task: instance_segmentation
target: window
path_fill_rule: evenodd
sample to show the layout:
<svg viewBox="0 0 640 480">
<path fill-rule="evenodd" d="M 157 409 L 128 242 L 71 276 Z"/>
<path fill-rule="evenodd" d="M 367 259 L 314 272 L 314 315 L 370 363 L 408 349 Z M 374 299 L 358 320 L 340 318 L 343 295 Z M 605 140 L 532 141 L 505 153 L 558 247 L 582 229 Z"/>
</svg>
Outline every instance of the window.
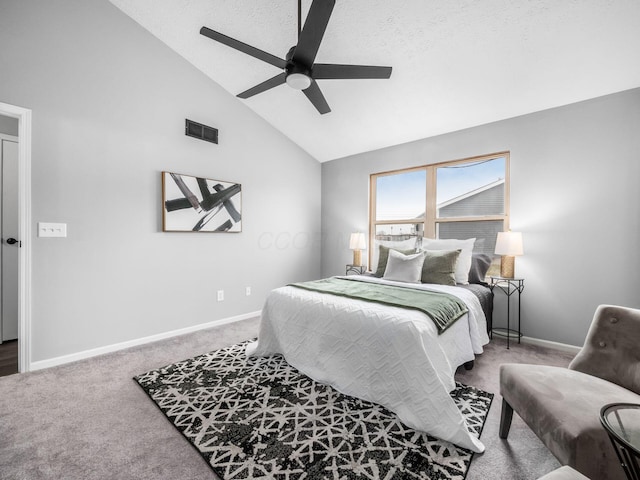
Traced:
<svg viewBox="0 0 640 480">
<path fill-rule="evenodd" d="M 498 232 L 508 230 L 509 166 L 509 152 L 502 153 L 370 175 L 370 245 L 375 245 L 374 240 L 408 240 L 415 237 L 418 246 L 423 235 L 430 238 L 476 238 L 474 252 L 489 254 L 497 267 L 499 262 L 493 253 Z M 375 247 L 369 249 L 371 265 L 373 251 Z"/>
</svg>

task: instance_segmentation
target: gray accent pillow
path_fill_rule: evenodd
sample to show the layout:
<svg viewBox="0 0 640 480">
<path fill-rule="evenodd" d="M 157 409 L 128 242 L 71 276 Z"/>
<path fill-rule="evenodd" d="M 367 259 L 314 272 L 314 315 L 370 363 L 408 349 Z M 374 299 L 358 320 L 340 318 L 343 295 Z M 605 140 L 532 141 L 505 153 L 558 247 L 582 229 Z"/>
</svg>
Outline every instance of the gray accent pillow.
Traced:
<svg viewBox="0 0 640 480">
<path fill-rule="evenodd" d="M 385 271 L 387 266 L 388 258 L 389 254 L 389 250 L 394 250 L 406 255 L 409 254 L 415 254 L 417 250 L 415 249 L 400 250 L 395 248 L 388 247 L 383 245 L 379 245 L 378 264 L 374 276 L 379 277 L 383 277 Z"/>
<path fill-rule="evenodd" d="M 424 260 L 424 251 L 409 255 L 405 255 L 395 250 L 389 250 L 388 257 L 387 266 L 385 270 L 383 278 L 395 281 L 411 283 L 420 283 L 422 268 Z"/>
<path fill-rule="evenodd" d="M 455 274 L 457 261 L 461 253 L 461 248 L 454 250 L 424 250 L 425 258 L 422 269 L 421 282 L 426 283 L 456 286 L 456 279 Z"/>
<path fill-rule="evenodd" d="M 473 253 L 471 267 L 469 273 L 469 283 L 486 285 L 485 278 L 489 268 L 491 267 L 492 259 L 489 255 L 480 253 Z"/>
<path fill-rule="evenodd" d="M 450 250 L 461 249 L 461 253 L 457 262 L 455 275 L 457 284 L 469 284 L 469 271 L 471 266 L 472 254 L 476 238 L 464 239 L 431 239 L 423 236 L 422 243 L 422 250 Z"/>
</svg>

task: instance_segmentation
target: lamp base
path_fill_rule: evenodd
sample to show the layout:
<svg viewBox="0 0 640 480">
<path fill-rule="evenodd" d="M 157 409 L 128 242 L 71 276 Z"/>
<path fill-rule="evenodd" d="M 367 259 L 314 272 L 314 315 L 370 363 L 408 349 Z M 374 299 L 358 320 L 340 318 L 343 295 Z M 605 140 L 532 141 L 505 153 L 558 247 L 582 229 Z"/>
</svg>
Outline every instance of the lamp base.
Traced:
<svg viewBox="0 0 640 480">
<path fill-rule="evenodd" d="M 502 256 L 501 259 L 500 275 L 504 278 L 514 278 L 515 256 Z"/>
<path fill-rule="evenodd" d="M 361 266 L 362 264 L 361 254 L 361 250 L 354 250 L 353 253 L 353 265 L 356 266 Z"/>
</svg>

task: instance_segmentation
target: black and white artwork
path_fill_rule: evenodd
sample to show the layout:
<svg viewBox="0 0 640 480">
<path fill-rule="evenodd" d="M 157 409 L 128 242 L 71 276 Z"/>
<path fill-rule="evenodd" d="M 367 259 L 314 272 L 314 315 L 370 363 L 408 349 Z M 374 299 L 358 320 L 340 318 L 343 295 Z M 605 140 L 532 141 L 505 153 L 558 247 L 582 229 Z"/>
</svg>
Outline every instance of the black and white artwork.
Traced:
<svg viewBox="0 0 640 480">
<path fill-rule="evenodd" d="M 241 185 L 233 183 L 168 172 L 162 172 L 163 194 L 163 231 L 223 232 L 241 232 Z"/>
</svg>

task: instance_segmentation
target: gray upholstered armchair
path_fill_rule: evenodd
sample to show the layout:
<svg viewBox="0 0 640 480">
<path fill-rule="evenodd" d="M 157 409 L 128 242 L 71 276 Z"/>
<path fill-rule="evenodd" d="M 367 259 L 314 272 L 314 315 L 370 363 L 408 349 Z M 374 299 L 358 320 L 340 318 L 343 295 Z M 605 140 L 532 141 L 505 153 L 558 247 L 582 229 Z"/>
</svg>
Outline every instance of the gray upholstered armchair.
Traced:
<svg viewBox="0 0 640 480">
<path fill-rule="evenodd" d="M 503 398 L 500 437 L 507 438 L 514 409 L 563 465 L 569 465 L 591 479 L 604 480 L 624 480 L 625 476 L 606 432 L 600 423 L 599 412 L 604 404 L 621 402 L 640 403 L 640 310 L 601 304 L 596 311 L 583 348 L 567 368 L 535 365 L 513 364 L 500 365 L 500 392 Z"/>
</svg>

